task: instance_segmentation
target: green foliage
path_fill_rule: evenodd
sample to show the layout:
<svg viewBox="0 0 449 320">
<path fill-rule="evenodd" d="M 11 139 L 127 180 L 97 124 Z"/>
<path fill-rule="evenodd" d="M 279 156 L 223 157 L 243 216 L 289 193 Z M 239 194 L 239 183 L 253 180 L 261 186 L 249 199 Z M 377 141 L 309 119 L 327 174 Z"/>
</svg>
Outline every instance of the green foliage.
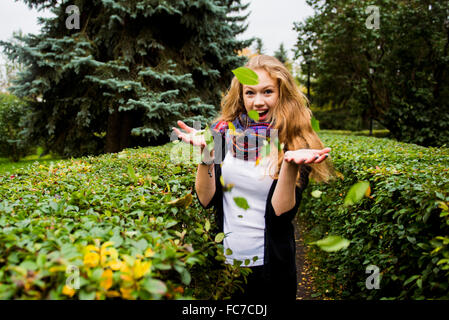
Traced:
<svg viewBox="0 0 449 320">
<path fill-rule="evenodd" d="M 176 299 L 180 298 L 225 299 L 235 290 L 239 288 L 249 271 L 224 264 L 223 234 L 217 236 L 213 212 L 202 209 L 197 201 L 192 201 L 192 192 L 196 171 L 195 167 L 171 163 L 170 154 L 173 143 L 161 147 L 138 149 L 127 149 L 120 153 L 33 165 L 0 175 L 0 253 L 0 299 L 98 299 L 113 298 L 136 299 Z M 79 290 L 67 286 L 71 266 L 79 269 Z"/>
<path fill-rule="evenodd" d="M 328 184 L 318 184 L 311 181 L 310 191 L 320 190 L 322 194 L 318 199 L 309 193 L 304 193 L 299 218 L 307 228 L 305 232 L 305 239 L 307 243 L 315 241 L 329 235 L 338 235 L 351 241 L 351 245 L 344 251 L 332 253 L 324 252 L 317 248 L 311 246 L 310 257 L 317 264 L 316 283 L 323 294 L 328 290 L 328 295 L 333 298 L 350 299 L 379 299 L 383 298 L 402 299 L 448 299 L 449 280 L 446 261 L 449 250 L 446 239 L 449 234 L 448 214 L 441 203 L 449 203 L 449 148 L 425 148 L 417 145 L 401 143 L 386 139 L 349 135 L 338 135 L 321 132 L 320 135 L 324 144 L 332 148 L 333 156 L 332 160 L 337 171 L 337 177 Z M 350 206 L 344 206 L 345 197 L 350 188 L 358 181 L 369 181 L 370 189 L 360 201 Z M 379 290 L 367 290 L 365 282 L 367 277 L 366 270 L 367 265 L 379 266 L 381 279 Z"/>
<path fill-rule="evenodd" d="M 279 48 L 278 50 L 274 52 L 274 57 L 276 57 L 280 62 L 285 63 L 287 62 L 288 58 L 287 51 L 286 51 L 283 43 L 281 43 Z"/>
<path fill-rule="evenodd" d="M 443 146 L 448 144 L 449 118 L 449 40 L 447 36 L 449 29 L 447 13 L 449 9 L 449 2 L 436 0 L 426 1 L 416 0 L 404 1 L 382 0 L 371 3 L 361 0 L 342 0 L 330 1 L 308 0 L 307 3 L 314 8 L 315 14 L 302 23 L 296 23 L 295 28 L 298 33 L 296 57 L 304 56 L 302 67 L 306 71 L 309 67 L 314 80 L 312 84 L 314 94 L 313 101 L 318 107 L 332 102 L 343 109 L 343 112 L 356 114 L 363 119 L 375 119 L 391 132 L 394 137 L 401 141 L 414 143 L 426 146 Z M 365 11 L 370 4 L 379 8 L 379 28 L 367 28 L 371 13 Z M 318 116 L 323 122 L 323 128 L 334 129 L 353 129 L 327 126 L 326 121 Z M 350 126 L 359 124 L 346 121 L 340 122 Z M 332 123 L 339 123 L 336 118 Z"/>
<path fill-rule="evenodd" d="M 31 147 L 22 139 L 20 133 L 23 128 L 21 121 L 22 116 L 28 111 L 26 104 L 24 101 L 12 95 L 8 94 L 0 93 L 0 156 L 7 157 L 16 162 L 22 157 L 26 155 L 31 151 Z"/>
<path fill-rule="evenodd" d="M 30 143 L 37 144 L 36 139 L 44 139 L 47 149 L 65 156 L 95 155 L 104 152 L 118 152 L 124 148 L 168 142 L 170 128 L 176 125 L 176 120 L 209 122 L 215 116 L 221 97 L 232 77 L 231 70 L 243 64 L 246 58 L 236 53 L 251 44 L 252 40 L 244 41 L 236 40 L 236 36 L 247 28 L 242 24 L 247 18 L 238 14 L 249 5 L 241 5 L 239 0 L 171 1 L 124 1 L 120 0 L 94 1 L 81 0 L 75 2 L 80 10 L 81 30 L 66 29 L 66 2 L 25 0 L 29 5 L 37 8 L 52 7 L 55 17 L 43 19 L 43 27 L 39 35 L 16 36 L 15 43 L 0 42 L 9 58 L 29 67 L 20 75 L 12 89 L 15 95 L 32 99 L 31 111 L 27 113 L 25 134 Z"/>
</svg>

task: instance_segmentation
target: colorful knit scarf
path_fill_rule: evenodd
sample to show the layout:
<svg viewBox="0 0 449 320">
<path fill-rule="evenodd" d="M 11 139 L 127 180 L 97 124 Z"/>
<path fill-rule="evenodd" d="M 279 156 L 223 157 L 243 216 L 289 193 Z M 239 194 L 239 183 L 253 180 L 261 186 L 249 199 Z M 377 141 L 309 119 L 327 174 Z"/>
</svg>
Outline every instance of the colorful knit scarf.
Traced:
<svg viewBox="0 0 449 320">
<path fill-rule="evenodd" d="M 235 132 L 229 128 L 228 122 L 224 121 L 218 121 L 211 126 L 211 129 L 224 135 L 226 138 L 227 149 L 230 150 L 233 156 L 243 160 L 255 161 L 261 156 L 261 150 L 263 146 L 263 141 L 270 137 L 270 129 L 273 130 L 268 122 L 256 122 L 246 114 L 242 114 L 232 121 L 232 123 L 235 128 Z"/>
</svg>

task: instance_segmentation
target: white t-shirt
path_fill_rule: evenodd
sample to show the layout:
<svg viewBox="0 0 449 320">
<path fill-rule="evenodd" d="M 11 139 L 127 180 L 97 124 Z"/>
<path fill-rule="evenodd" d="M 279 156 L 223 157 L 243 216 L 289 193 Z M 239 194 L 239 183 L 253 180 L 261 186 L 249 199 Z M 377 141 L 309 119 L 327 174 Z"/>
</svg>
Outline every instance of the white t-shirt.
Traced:
<svg viewBox="0 0 449 320">
<path fill-rule="evenodd" d="M 232 190 L 223 193 L 224 228 L 223 230 L 226 236 L 224 240 L 224 247 L 227 264 L 234 264 L 234 259 L 242 261 L 242 266 L 256 266 L 263 265 L 264 255 L 265 210 L 268 194 L 273 182 L 268 170 L 269 162 L 269 158 L 264 158 L 256 167 L 254 161 L 247 161 L 233 157 L 229 151 L 226 155 L 222 165 L 222 176 L 225 184 L 234 184 Z M 245 210 L 237 205 L 234 200 L 234 197 L 241 197 L 246 199 L 250 208 Z M 232 255 L 226 255 L 226 249 L 232 249 Z M 250 259 L 250 264 L 245 265 L 245 259 Z M 256 261 L 252 261 L 255 256 L 259 257 Z"/>
</svg>

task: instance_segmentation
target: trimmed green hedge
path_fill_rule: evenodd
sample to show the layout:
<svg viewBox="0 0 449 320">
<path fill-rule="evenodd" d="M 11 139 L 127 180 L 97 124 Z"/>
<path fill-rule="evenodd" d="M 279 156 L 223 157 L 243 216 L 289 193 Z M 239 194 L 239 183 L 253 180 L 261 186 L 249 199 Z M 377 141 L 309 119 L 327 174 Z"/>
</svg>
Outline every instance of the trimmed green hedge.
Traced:
<svg viewBox="0 0 449 320">
<path fill-rule="evenodd" d="M 247 275 L 246 269 L 218 264 L 224 260 L 222 245 L 216 237 L 212 212 L 203 210 L 192 193 L 196 170 L 194 165 L 175 164 L 169 160 L 173 143 L 160 147 L 126 150 L 121 153 L 41 164 L 37 163 L 16 171 L 0 175 L 0 292 L 0 299 L 96 299 L 113 298 L 136 299 L 188 299 L 192 298 L 225 299 L 241 282 L 235 279 L 241 274 Z"/>
<path fill-rule="evenodd" d="M 411 144 L 398 143 L 392 140 L 358 136 L 346 136 L 321 133 L 322 141 L 332 149 L 331 154 L 336 170 L 342 174 L 330 184 L 310 184 L 304 197 L 299 215 L 301 223 L 306 228 L 305 237 L 307 243 L 323 238 L 328 235 L 339 235 L 351 241 L 350 246 L 345 250 L 329 253 L 312 246 L 310 252 L 310 257 L 315 264 L 316 283 L 321 294 L 340 299 L 449 299 L 449 237 L 449 224 L 447 206 L 449 199 L 449 148 L 426 148 Z M 351 185 L 362 180 L 370 182 L 371 194 L 360 202 L 347 208 L 342 204 Z M 366 280 L 373 272 L 367 273 L 366 268 L 370 265 L 376 265 L 380 270 L 380 288 L 368 290 L 366 286 Z M 315 189 L 323 192 L 319 198 L 315 198 L 310 195 Z"/>
</svg>

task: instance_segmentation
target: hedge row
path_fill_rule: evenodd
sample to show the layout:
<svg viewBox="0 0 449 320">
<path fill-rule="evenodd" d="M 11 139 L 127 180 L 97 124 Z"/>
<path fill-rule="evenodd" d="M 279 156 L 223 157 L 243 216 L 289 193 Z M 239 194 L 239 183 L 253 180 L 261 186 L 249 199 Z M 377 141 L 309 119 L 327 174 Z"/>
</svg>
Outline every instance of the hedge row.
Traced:
<svg viewBox="0 0 449 320">
<path fill-rule="evenodd" d="M 338 235 L 352 241 L 346 250 L 328 253 L 311 246 L 310 257 L 317 266 L 315 270 L 320 293 L 336 299 L 449 299 L 449 213 L 447 207 L 449 203 L 449 148 L 426 148 L 410 144 L 399 143 L 392 140 L 369 137 L 345 136 L 321 133 L 324 144 L 332 148 L 332 159 L 339 177 L 328 184 L 310 184 L 304 197 L 299 215 L 300 223 L 305 226 L 305 238 L 307 243 L 323 238 L 328 235 Z M 343 205 L 344 199 L 350 187 L 358 181 L 369 181 L 371 194 L 360 202 L 348 207 Z M 378 266 L 380 273 L 379 289 L 373 288 L 374 281 L 366 278 L 373 276 L 373 271 L 366 271 L 369 265 Z M 318 199 L 310 195 L 315 189 L 323 192 Z"/>
<path fill-rule="evenodd" d="M 0 175 L 0 299 L 98 299 L 113 298 L 136 299 L 188 299 L 192 298 L 225 299 L 239 286 L 238 276 L 246 270 L 231 266 L 224 267 L 218 263 L 224 259 L 222 245 L 211 227 L 214 223 L 212 212 L 201 209 L 193 194 L 195 165 L 176 164 L 170 161 L 170 152 L 173 144 L 160 147 L 141 149 L 129 149 L 117 154 L 60 161 L 44 165 L 36 163 L 17 172 Z"/>
</svg>

